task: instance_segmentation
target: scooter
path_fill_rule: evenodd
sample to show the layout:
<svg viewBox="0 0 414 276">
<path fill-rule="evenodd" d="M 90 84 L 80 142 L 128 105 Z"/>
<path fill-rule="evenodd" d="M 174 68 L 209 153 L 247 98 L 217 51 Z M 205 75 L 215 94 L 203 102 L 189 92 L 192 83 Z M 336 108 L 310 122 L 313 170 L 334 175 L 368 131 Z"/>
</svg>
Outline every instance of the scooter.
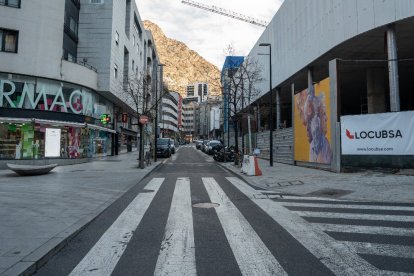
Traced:
<svg viewBox="0 0 414 276">
<path fill-rule="evenodd" d="M 219 162 L 234 162 L 235 155 L 233 150 L 232 150 L 227 147 L 224 147 L 219 150 L 214 150 L 213 159 Z"/>
</svg>

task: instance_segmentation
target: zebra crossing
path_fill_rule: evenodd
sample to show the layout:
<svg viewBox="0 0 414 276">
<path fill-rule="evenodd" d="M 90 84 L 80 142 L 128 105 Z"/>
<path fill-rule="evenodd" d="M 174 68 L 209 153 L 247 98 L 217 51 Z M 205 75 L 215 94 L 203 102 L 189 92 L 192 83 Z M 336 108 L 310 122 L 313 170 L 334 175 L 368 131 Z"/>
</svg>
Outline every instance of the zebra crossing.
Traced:
<svg viewBox="0 0 414 276">
<path fill-rule="evenodd" d="M 275 197 L 273 201 L 298 215 L 305 221 L 312 225 L 312 230 L 321 233 L 325 233 L 329 239 L 339 242 L 377 270 L 378 275 L 409 275 L 414 273 L 414 204 L 358 202 L 297 197 Z"/>
<path fill-rule="evenodd" d="M 414 264 L 414 227 L 409 223 L 414 223 L 414 206 L 384 205 L 373 205 L 330 200 L 306 199 L 297 197 L 279 198 L 257 191 L 237 177 L 225 177 L 226 183 L 213 177 L 200 177 L 200 183 L 211 203 L 216 203 L 214 209 L 228 245 L 242 275 L 276 275 L 303 274 L 297 272 L 297 266 L 305 266 L 305 264 L 290 263 L 289 254 L 299 254 L 299 259 L 310 260 L 317 272 L 309 272 L 308 275 L 391 275 L 398 271 L 402 275 L 414 272 L 408 259 Z M 174 187 L 162 241 L 159 245 L 159 252 L 154 264 L 154 275 L 197 275 L 198 268 L 196 231 L 192 199 L 194 195 L 194 178 L 178 177 L 173 181 Z M 158 177 L 150 180 L 142 192 L 137 195 L 76 266 L 71 271 L 70 275 L 111 275 L 146 213 L 154 204 L 154 199 L 162 186 L 166 185 L 166 178 Z M 284 229 L 286 234 L 276 233 L 296 242 L 301 246 L 291 245 L 297 252 L 289 253 L 282 250 L 287 248 L 280 244 L 280 248 L 269 245 L 268 241 L 259 230 L 262 226 L 254 225 L 246 211 L 239 203 L 248 200 Z M 379 261 L 387 263 L 394 261 L 401 263 L 398 267 L 388 267 Z M 393 222 L 392 226 L 377 224 L 361 223 L 366 222 Z M 229 185 L 241 195 L 229 194 L 229 188 L 225 185 Z M 343 223 L 332 223 L 331 219 L 335 219 Z"/>
</svg>

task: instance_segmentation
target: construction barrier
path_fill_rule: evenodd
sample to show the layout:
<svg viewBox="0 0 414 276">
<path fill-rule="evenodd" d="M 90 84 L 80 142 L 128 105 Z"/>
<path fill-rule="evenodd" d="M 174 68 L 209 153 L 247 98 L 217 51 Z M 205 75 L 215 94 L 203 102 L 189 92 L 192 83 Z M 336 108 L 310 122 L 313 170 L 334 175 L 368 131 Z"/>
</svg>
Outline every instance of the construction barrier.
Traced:
<svg viewBox="0 0 414 276">
<path fill-rule="evenodd" d="M 258 160 L 256 156 L 251 156 L 245 155 L 243 159 L 242 169 L 242 173 L 244 173 L 250 176 L 258 176 L 262 175 L 262 172 L 259 167 Z"/>
<path fill-rule="evenodd" d="M 242 166 L 241 171 L 243 173 L 247 173 L 249 168 L 249 164 L 250 160 L 249 159 L 249 155 L 244 155 L 243 158 Z"/>
</svg>

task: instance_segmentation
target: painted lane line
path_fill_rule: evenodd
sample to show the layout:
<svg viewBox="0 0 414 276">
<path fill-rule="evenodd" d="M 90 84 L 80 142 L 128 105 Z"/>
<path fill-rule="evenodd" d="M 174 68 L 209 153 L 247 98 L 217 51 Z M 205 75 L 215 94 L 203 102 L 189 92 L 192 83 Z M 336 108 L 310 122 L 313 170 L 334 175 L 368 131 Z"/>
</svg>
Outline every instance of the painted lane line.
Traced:
<svg viewBox="0 0 414 276">
<path fill-rule="evenodd" d="M 290 211 L 297 214 L 302 217 L 314 217 L 327 218 L 350 219 L 372 220 L 385 221 L 408 222 L 414 222 L 414 217 L 412 216 L 385 215 L 360 214 L 335 213 L 333 212 L 322 212 L 300 211 Z"/>
<path fill-rule="evenodd" d="M 220 204 L 220 206 L 215 208 L 217 214 L 231 248 L 241 271 L 242 275 L 287 275 L 287 274 L 248 222 L 236 207 L 230 200 L 218 184 L 213 178 L 201 178 L 212 202 Z"/>
<path fill-rule="evenodd" d="M 124 252 L 134 232 L 140 223 L 146 211 L 162 184 L 165 178 L 154 178 L 146 185 L 145 189 L 155 191 L 151 193 L 139 193 L 102 236 L 99 240 L 70 274 L 70 276 L 87 275 L 110 275 Z"/>
<path fill-rule="evenodd" d="M 191 199 L 190 182 L 189 178 L 178 178 L 176 184 L 169 214 L 165 230 L 164 238 L 162 242 L 160 251 L 156 265 L 154 275 L 196 275 L 195 249 L 193 223 Z"/>
<path fill-rule="evenodd" d="M 325 233 L 321 231 L 312 231 L 310 224 L 305 221 L 277 203 L 271 200 L 256 199 L 252 196 L 257 192 L 241 180 L 235 177 L 226 177 L 233 185 L 249 198 L 275 221 L 286 230 L 299 242 L 336 275 L 379 275 L 379 270 L 358 256 L 356 252 L 346 246 L 342 243 L 335 240 Z"/>
<path fill-rule="evenodd" d="M 307 203 L 284 202 L 280 204 L 284 206 L 306 207 L 330 208 L 352 209 L 381 210 L 388 211 L 386 210 L 401 211 L 414 211 L 414 207 L 396 206 L 388 206 L 366 205 L 355 205 L 329 204 Z"/>
<path fill-rule="evenodd" d="M 379 255 L 394 257 L 405 258 L 414 258 L 414 246 L 389 245 L 387 244 L 365 243 L 363 242 L 344 242 L 347 246 L 355 248 L 353 249 L 360 254 L 364 254 Z"/>
<path fill-rule="evenodd" d="M 323 231 L 338 232 L 350 233 L 371 234 L 385 235 L 404 236 L 414 237 L 414 229 L 399 228 L 391 227 L 370 226 L 352 225 L 328 224 L 316 223 L 312 225 L 318 228 Z"/>
</svg>

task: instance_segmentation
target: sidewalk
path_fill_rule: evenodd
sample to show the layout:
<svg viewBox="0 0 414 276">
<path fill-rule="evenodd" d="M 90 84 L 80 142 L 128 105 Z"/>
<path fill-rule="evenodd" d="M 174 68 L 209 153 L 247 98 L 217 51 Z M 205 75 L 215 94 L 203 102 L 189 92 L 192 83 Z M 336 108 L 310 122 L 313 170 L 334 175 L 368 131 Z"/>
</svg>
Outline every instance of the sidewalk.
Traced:
<svg viewBox="0 0 414 276">
<path fill-rule="evenodd" d="M 137 152 L 133 152 L 113 157 L 108 157 L 87 163 L 57 167 L 51 173 L 39 176 L 21 177 L 9 170 L 0 170 L 0 275 L 18 275 L 23 272 L 33 273 L 37 266 L 41 265 L 55 252 L 64 246 L 66 241 L 78 233 L 85 226 L 123 194 L 136 184 L 160 164 L 159 161 L 144 169 L 138 169 Z"/>
<path fill-rule="evenodd" d="M 353 173 L 334 173 L 326 171 L 278 163 L 274 163 L 273 167 L 268 166 L 270 161 L 258 159 L 260 168 L 263 174 L 262 176 L 248 176 L 241 173 L 241 169 L 233 165 L 233 163 L 217 163 L 241 176 L 248 183 L 254 186 L 285 195 L 311 196 L 364 201 L 387 202 L 404 202 L 413 203 L 414 199 L 414 176 L 410 175 L 388 174 L 380 172 L 372 171 Z"/>
</svg>

